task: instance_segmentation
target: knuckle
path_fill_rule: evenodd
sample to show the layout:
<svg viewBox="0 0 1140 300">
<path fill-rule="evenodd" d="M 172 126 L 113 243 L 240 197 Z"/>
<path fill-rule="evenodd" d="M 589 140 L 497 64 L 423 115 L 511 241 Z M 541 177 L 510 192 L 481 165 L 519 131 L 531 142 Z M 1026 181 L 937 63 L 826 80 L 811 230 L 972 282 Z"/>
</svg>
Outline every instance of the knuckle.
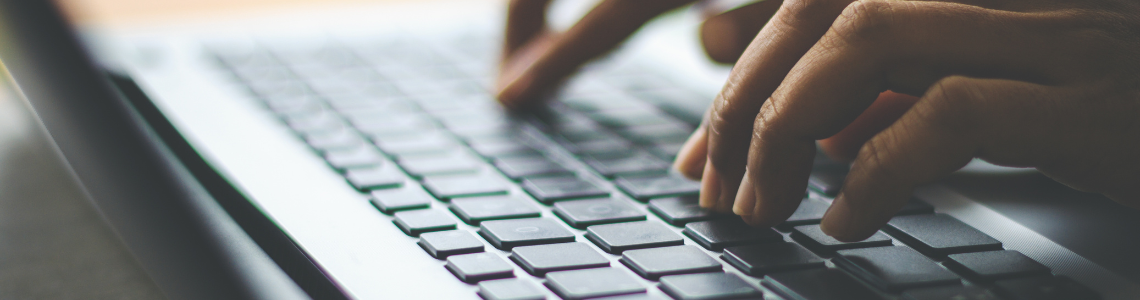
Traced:
<svg viewBox="0 0 1140 300">
<path fill-rule="evenodd" d="M 895 134 L 885 133 L 877 135 L 862 146 L 858 156 L 857 163 L 865 172 L 869 177 L 878 180 L 893 181 L 907 179 L 903 176 L 899 176 L 900 172 L 895 166 L 891 164 L 892 158 L 897 156 L 892 154 L 894 147 L 898 142 Z"/>
<path fill-rule="evenodd" d="M 709 116 L 708 120 L 711 132 L 717 137 L 730 138 L 740 137 L 741 133 L 751 129 L 755 103 L 745 95 L 737 93 L 738 88 L 734 80 L 730 80 L 720 94 L 714 101 L 709 112 Z"/>
<path fill-rule="evenodd" d="M 763 105 L 753 122 L 753 138 L 756 140 L 761 140 L 772 137 L 777 136 L 780 132 L 776 123 L 778 122 L 779 109 L 780 101 L 775 100 L 776 95 L 773 95 L 773 99 Z"/>
<path fill-rule="evenodd" d="M 935 128 L 944 128 L 954 131 L 966 131 L 970 129 L 968 125 L 973 124 L 976 119 L 976 108 L 980 106 L 979 102 L 986 97 L 980 96 L 976 86 L 972 85 L 966 77 L 952 76 L 936 82 L 924 96 L 929 103 L 922 106 L 916 106 L 916 112 L 925 120 L 934 124 Z"/>
<path fill-rule="evenodd" d="M 852 3 L 845 8 L 833 24 L 832 30 L 834 35 L 849 43 L 868 40 L 876 40 L 887 36 L 894 27 L 895 20 L 897 14 L 893 3 L 879 1 L 858 1 Z"/>
<path fill-rule="evenodd" d="M 849 0 L 785 0 L 781 6 L 780 10 L 782 15 L 786 16 L 788 25 L 807 24 L 817 23 L 823 21 L 831 21 L 827 18 L 834 18 L 837 11 L 841 9 L 846 4 L 852 2 Z"/>
</svg>

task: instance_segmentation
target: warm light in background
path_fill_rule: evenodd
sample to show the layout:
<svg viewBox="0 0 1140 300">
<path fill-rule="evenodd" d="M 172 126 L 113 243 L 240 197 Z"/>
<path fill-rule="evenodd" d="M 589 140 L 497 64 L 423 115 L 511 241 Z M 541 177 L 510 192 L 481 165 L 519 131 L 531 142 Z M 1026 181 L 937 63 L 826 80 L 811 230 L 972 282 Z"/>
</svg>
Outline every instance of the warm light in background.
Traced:
<svg viewBox="0 0 1140 300">
<path fill-rule="evenodd" d="M 237 0 L 55 0 L 63 7 L 75 22 L 86 24 L 97 23 L 102 24 L 159 20 L 174 17 L 179 18 L 190 17 L 228 12 L 237 12 L 261 9 L 316 4 L 397 2 L 409 0 Z"/>
</svg>

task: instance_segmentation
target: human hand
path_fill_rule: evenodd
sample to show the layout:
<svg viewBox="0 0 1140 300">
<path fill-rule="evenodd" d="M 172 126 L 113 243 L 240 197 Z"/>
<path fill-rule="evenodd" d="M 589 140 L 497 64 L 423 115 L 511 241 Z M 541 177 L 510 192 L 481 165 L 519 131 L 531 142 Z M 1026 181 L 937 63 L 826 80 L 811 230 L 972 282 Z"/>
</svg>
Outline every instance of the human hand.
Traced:
<svg viewBox="0 0 1140 300">
<path fill-rule="evenodd" d="M 644 24 L 658 15 L 697 0 L 607 0 L 600 3 L 566 32 L 554 32 L 546 25 L 545 12 L 551 0 L 512 0 L 509 7 L 505 43 L 496 90 L 499 101 L 509 108 L 519 108 L 542 101 L 582 65 L 614 48 Z M 768 0 L 727 11 L 714 5 L 704 5 L 703 10 L 707 19 L 702 29 L 702 42 L 711 58 L 721 63 L 733 63 L 767 20 L 779 7 L 780 0 Z"/>
<path fill-rule="evenodd" d="M 887 126 L 864 143 L 858 138 L 823 144 L 833 157 L 855 158 L 842 190 L 821 222 L 823 231 L 844 242 L 864 239 L 882 227 L 911 196 L 915 186 L 932 181 L 965 165 L 975 157 L 1000 165 L 1030 167 L 1076 189 L 1100 193 L 1129 206 L 1140 208 L 1140 158 L 1140 79 L 1140 4 L 1113 0 L 1056 1 L 1014 0 L 906 1 L 787 0 L 744 53 L 702 125 L 679 154 L 676 167 L 689 177 L 702 178 L 701 205 L 723 211 L 732 210 L 754 226 L 774 226 L 793 214 L 804 193 L 816 147 L 815 142 L 843 132 L 867 132 L 859 127 Z M 885 93 L 896 102 L 884 104 L 880 93 L 886 90 L 921 96 L 910 108 L 905 98 Z"/>
</svg>

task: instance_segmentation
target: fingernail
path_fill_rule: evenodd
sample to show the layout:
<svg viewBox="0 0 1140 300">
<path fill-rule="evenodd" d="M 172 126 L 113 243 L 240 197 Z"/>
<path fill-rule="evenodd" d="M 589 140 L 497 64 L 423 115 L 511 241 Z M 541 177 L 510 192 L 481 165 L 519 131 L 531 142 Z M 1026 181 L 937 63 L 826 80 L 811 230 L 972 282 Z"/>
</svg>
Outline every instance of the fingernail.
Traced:
<svg viewBox="0 0 1140 300">
<path fill-rule="evenodd" d="M 738 181 L 726 180 L 719 180 L 721 184 L 719 191 L 720 196 L 713 211 L 724 213 L 732 213 L 733 206 L 738 195 L 736 194 L 740 187 Z"/>
<path fill-rule="evenodd" d="M 747 218 L 752 215 L 755 207 L 756 199 L 755 200 L 756 194 L 747 171 L 739 187 L 732 209 L 733 212 L 737 215 Z"/>
<path fill-rule="evenodd" d="M 681 149 L 678 153 L 673 166 L 679 173 L 691 179 L 699 179 L 702 174 L 700 173 L 702 164 L 707 163 L 707 151 L 700 150 L 707 150 L 706 138 L 707 132 L 704 127 L 700 127 L 691 135 L 683 145 Z M 705 146 L 706 149 L 698 149 Z"/>
<path fill-rule="evenodd" d="M 701 183 L 701 188 L 699 200 L 699 203 L 702 208 L 711 209 L 715 207 L 716 203 L 720 196 L 720 179 L 711 163 L 705 165 L 704 172 Z"/>
</svg>

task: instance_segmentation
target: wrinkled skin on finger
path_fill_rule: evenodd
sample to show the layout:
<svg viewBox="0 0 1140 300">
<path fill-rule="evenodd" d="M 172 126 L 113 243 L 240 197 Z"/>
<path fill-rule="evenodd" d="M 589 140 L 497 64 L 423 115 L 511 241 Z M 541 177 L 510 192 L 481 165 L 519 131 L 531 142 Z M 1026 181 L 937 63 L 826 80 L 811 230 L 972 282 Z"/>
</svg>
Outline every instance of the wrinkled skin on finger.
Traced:
<svg viewBox="0 0 1140 300">
<path fill-rule="evenodd" d="M 1105 0 L 1076 1 L 995 1 L 943 2 L 787 0 L 744 52 L 703 125 L 683 148 L 675 166 L 685 175 L 702 177 L 702 206 L 722 210 L 728 207 L 755 226 L 772 226 L 785 220 L 797 207 L 804 191 L 817 143 L 834 158 L 853 160 L 852 172 L 821 225 L 826 233 L 844 241 L 864 239 L 882 226 L 907 199 L 916 185 L 931 182 L 978 157 L 1000 165 L 1032 167 L 1076 189 L 1100 193 L 1126 205 L 1140 207 L 1140 192 L 1130 187 L 1140 180 L 1140 101 L 1140 7 L 1132 2 Z M 883 94 L 887 89 L 917 97 Z"/>
</svg>

